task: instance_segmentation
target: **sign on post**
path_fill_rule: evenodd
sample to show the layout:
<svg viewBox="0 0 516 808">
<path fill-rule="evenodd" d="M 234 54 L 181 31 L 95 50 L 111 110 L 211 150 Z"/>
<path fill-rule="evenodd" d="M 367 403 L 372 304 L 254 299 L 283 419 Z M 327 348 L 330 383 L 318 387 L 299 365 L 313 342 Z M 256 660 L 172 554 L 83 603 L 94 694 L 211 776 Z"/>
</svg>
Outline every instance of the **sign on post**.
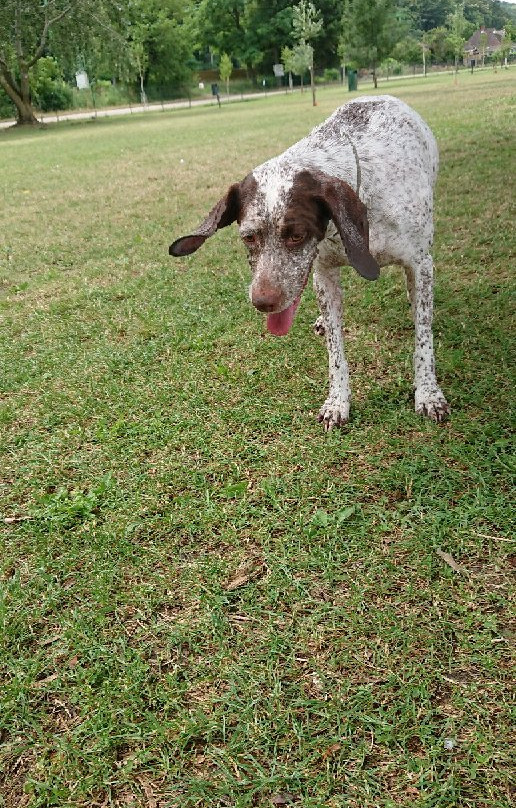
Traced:
<svg viewBox="0 0 516 808">
<path fill-rule="evenodd" d="M 85 71 L 78 71 L 75 75 L 77 87 L 79 90 L 88 89 L 90 88 L 90 85 L 88 75 Z"/>
</svg>

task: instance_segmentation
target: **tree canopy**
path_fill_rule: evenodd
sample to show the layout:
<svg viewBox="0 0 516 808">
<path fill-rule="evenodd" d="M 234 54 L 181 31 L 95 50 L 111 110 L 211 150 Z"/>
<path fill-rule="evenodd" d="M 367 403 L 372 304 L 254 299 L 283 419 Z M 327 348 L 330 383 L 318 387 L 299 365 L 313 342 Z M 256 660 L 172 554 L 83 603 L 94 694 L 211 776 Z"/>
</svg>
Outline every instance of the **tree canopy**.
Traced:
<svg viewBox="0 0 516 808">
<path fill-rule="evenodd" d="M 190 77 L 192 64 L 193 32 L 190 22 L 188 6 L 181 0 L 132 0 L 128 4 L 127 15 L 128 23 L 125 33 L 129 46 L 128 51 L 133 68 L 135 64 L 134 45 L 140 48 L 145 61 L 144 70 L 144 81 L 160 87 L 171 88 L 184 85 Z"/>
<path fill-rule="evenodd" d="M 35 123 L 36 119 L 32 108 L 30 83 L 31 73 L 41 58 L 47 54 L 59 53 L 62 62 L 73 60 L 78 66 L 81 60 L 97 58 L 111 59 L 114 70 L 120 68 L 120 41 L 123 37 L 123 19 L 119 5 L 112 0 L 47 0 L 41 3 L 22 0 L 2 0 L 0 7 L 0 86 L 16 106 L 19 123 Z"/>
<path fill-rule="evenodd" d="M 344 59 L 358 64 L 362 66 L 371 66 L 375 88 L 377 85 L 377 68 L 384 59 L 388 57 L 395 45 L 401 38 L 401 34 L 407 32 L 408 26 L 397 14 L 398 8 L 394 0 L 346 0 L 344 7 L 343 24 L 343 30 L 341 42 L 341 51 Z"/>
<path fill-rule="evenodd" d="M 315 7 L 311 0 L 300 0 L 299 4 L 293 7 L 293 35 L 297 44 L 294 50 L 295 59 L 306 59 L 308 69 L 310 73 L 312 97 L 314 107 L 316 104 L 316 98 L 314 76 L 314 49 L 311 42 L 318 38 L 323 26 L 323 21 L 320 13 Z"/>
<path fill-rule="evenodd" d="M 42 90 L 36 90 L 37 81 L 43 82 L 47 98 L 72 94 L 64 80 L 71 82 L 76 72 L 85 69 L 91 78 L 107 80 L 123 79 L 138 86 L 143 102 L 150 87 L 162 97 L 187 86 L 196 70 L 208 62 L 216 66 L 225 52 L 234 66 L 246 68 L 250 77 L 272 72 L 272 66 L 280 61 L 282 52 L 295 54 L 296 68 L 289 72 L 310 70 L 313 84 L 313 51 L 317 68 L 338 68 L 343 60 L 357 67 L 370 68 L 376 83 L 377 69 L 387 58 L 414 64 L 420 50 L 422 58 L 459 60 L 463 41 L 482 25 L 499 29 L 516 18 L 516 8 L 499 0 L 463 0 L 458 11 L 458 0 L 314 0 L 313 7 L 318 24 L 317 33 L 300 35 L 299 9 L 312 7 L 312 3 L 289 0 L 0 0 L 0 103 L 6 94 L 15 106 L 19 124 L 36 122 L 32 102 L 41 100 Z M 510 51 L 510 35 L 504 39 L 505 53 Z"/>
<path fill-rule="evenodd" d="M 295 4 L 290 0 L 202 0 L 194 11 L 194 23 L 197 33 L 197 45 L 202 51 L 226 52 L 252 72 L 256 70 L 270 71 L 273 64 L 280 62 L 281 49 L 286 46 L 292 47 L 296 42 L 293 26 L 293 9 Z M 318 40 L 318 64 L 322 67 L 334 65 L 337 60 L 337 45 L 340 34 L 341 0 L 318 0 L 315 5 L 321 17 L 322 25 Z"/>
</svg>

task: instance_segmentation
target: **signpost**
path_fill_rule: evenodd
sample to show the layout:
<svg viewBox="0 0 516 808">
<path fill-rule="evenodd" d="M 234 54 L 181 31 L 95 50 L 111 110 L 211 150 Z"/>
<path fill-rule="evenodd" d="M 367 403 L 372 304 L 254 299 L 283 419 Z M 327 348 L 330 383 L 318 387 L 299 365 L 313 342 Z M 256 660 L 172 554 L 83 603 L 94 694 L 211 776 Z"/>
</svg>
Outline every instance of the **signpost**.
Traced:
<svg viewBox="0 0 516 808">
<path fill-rule="evenodd" d="M 85 71 L 80 71 L 75 74 L 77 89 L 81 90 L 90 88 L 90 85 L 88 75 Z"/>
<path fill-rule="evenodd" d="M 284 76 L 284 68 L 283 64 L 279 63 L 281 64 L 274 64 L 273 67 L 273 71 L 276 78 L 278 87 L 280 87 L 282 83 L 281 80 Z"/>
</svg>

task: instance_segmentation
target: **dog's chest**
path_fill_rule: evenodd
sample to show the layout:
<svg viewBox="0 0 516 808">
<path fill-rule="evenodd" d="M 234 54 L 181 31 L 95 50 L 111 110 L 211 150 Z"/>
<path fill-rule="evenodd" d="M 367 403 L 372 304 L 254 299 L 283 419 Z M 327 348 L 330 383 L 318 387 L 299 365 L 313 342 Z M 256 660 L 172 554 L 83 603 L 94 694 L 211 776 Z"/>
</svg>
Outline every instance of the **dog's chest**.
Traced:
<svg viewBox="0 0 516 808">
<path fill-rule="evenodd" d="M 324 238 L 318 245 L 318 258 L 322 265 L 329 267 L 335 266 L 336 267 L 347 264 L 347 259 L 343 244 L 336 227 L 332 221 L 330 221 Z"/>
</svg>

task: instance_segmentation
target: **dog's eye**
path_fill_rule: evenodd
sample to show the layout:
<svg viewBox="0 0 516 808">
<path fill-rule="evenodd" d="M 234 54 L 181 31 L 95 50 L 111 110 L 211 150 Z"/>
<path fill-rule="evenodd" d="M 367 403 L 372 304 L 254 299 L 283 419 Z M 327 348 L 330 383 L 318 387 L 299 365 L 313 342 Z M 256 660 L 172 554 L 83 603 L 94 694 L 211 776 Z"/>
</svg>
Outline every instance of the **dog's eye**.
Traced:
<svg viewBox="0 0 516 808">
<path fill-rule="evenodd" d="M 295 233 L 287 236 L 285 240 L 286 246 L 289 248 L 294 248 L 298 247 L 302 245 L 306 239 L 306 235 L 303 233 Z"/>
<path fill-rule="evenodd" d="M 253 247 L 257 245 L 258 243 L 258 238 L 256 234 L 254 233 L 248 233 L 250 234 L 243 235 L 242 238 L 243 241 L 247 247 Z"/>
</svg>

